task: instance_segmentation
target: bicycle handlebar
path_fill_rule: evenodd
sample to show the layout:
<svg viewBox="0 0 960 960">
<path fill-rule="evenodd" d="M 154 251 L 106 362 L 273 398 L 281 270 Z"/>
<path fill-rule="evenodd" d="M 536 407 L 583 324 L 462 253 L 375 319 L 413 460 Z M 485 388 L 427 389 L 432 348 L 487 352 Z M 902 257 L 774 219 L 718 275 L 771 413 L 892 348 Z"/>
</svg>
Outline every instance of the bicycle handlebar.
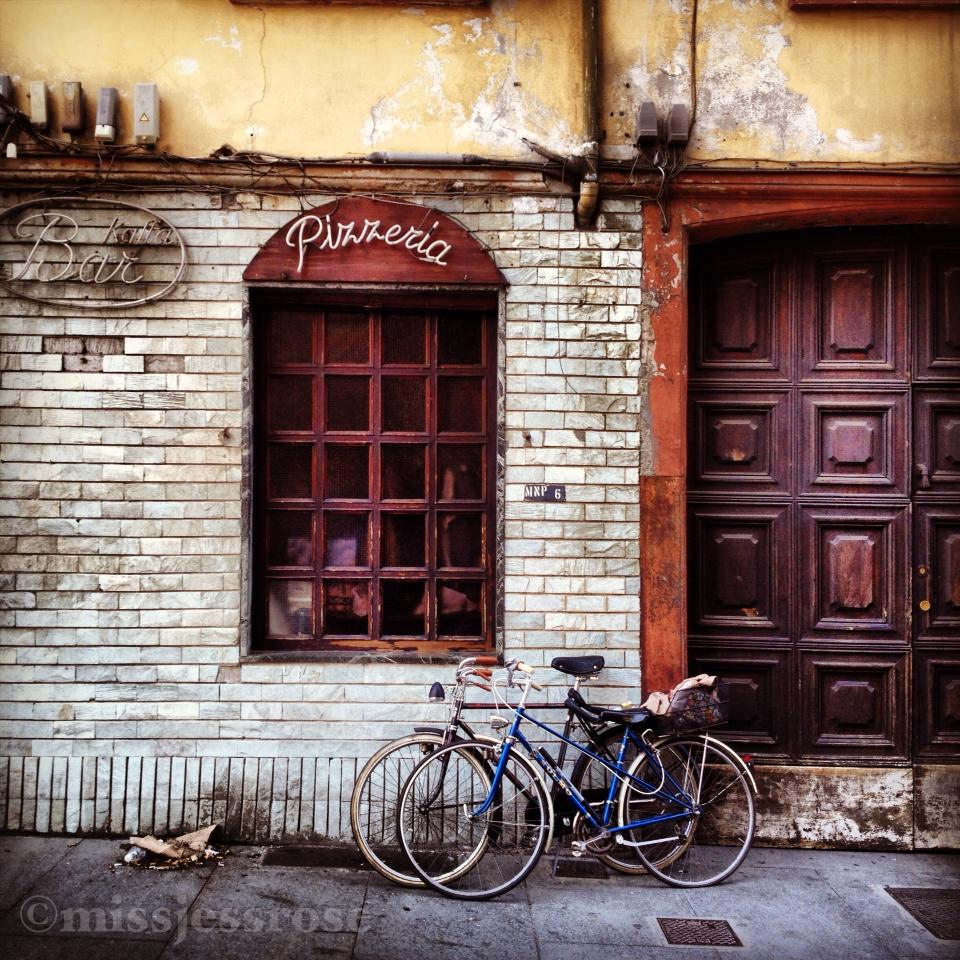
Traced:
<svg viewBox="0 0 960 960">
<path fill-rule="evenodd" d="M 509 670 L 524 673 L 527 677 L 527 685 L 538 691 L 542 691 L 544 687 L 533 680 L 534 669 L 523 661 L 515 660 L 508 667 Z"/>
</svg>

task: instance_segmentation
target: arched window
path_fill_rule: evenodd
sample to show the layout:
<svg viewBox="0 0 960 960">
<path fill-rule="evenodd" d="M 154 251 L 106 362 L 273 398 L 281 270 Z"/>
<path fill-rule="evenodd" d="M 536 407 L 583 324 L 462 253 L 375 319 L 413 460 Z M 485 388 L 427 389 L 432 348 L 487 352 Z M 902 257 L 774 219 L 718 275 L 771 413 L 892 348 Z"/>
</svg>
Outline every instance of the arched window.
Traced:
<svg viewBox="0 0 960 960">
<path fill-rule="evenodd" d="M 487 253 L 455 222 L 423 207 L 353 199 L 298 217 L 268 243 L 246 271 L 252 290 L 254 424 L 252 649 L 257 650 L 407 650 L 418 653 L 493 649 L 497 288 L 503 281 Z M 269 282 L 278 273 L 289 280 Z"/>
</svg>

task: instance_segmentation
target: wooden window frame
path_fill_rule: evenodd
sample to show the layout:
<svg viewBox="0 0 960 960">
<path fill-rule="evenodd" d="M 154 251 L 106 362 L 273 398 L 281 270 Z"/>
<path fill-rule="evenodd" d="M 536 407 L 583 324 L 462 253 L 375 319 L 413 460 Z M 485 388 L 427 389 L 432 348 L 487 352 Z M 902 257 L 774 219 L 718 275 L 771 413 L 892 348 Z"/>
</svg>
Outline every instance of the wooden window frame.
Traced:
<svg viewBox="0 0 960 960">
<path fill-rule="evenodd" d="M 435 660 L 496 650 L 497 436 L 497 293 L 484 291 L 396 291 L 356 292 L 308 288 L 297 291 L 251 291 L 253 408 L 251 465 L 253 476 L 249 656 L 256 658 L 296 658 L 337 659 L 362 655 L 389 655 L 391 659 Z M 284 370 L 312 376 L 315 417 L 309 442 L 313 450 L 311 503 L 285 504 L 288 510 L 309 510 L 313 526 L 313 555 L 311 572 L 268 569 L 265 519 L 269 507 L 282 511 L 284 503 L 269 501 L 266 480 L 267 447 L 271 437 L 266 418 L 266 376 Z M 381 381 L 380 316 L 394 310 L 420 311 L 426 316 L 428 353 L 424 366 L 395 366 L 398 374 L 421 372 L 427 379 L 425 431 L 385 435 L 386 442 L 423 442 L 426 448 L 427 489 L 425 502 L 391 502 L 381 496 L 380 446 L 382 430 L 378 413 Z M 346 439 L 322 423 L 323 405 L 318 392 L 333 373 L 370 376 L 370 416 L 368 430 L 352 435 L 351 440 L 368 444 L 371 451 L 370 482 L 367 500 L 327 501 L 321 486 L 323 443 Z M 437 448 L 445 443 L 482 443 L 485 451 L 483 503 L 442 502 L 436 487 Z M 324 567 L 322 532 L 325 511 L 369 512 L 371 554 L 367 568 L 344 573 Z M 370 318 L 369 363 L 361 367 L 325 364 L 320 351 L 324 309 L 364 309 Z M 314 357 L 311 365 L 268 364 L 262 341 L 266 324 L 274 309 L 317 310 L 313 331 Z M 312 580 L 313 588 L 313 629 L 310 637 L 271 638 L 268 634 L 268 579 Z M 392 513 L 426 513 L 426 565 L 414 570 L 380 569 L 380 517 L 388 510 Z M 322 584 L 337 579 L 368 581 L 368 636 L 324 636 L 321 630 Z M 380 584 L 385 580 L 425 580 L 428 589 L 424 636 L 380 635 Z M 438 382 L 447 376 L 482 375 L 486 392 L 480 431 L 439 433 L 437 421 Z M 458 311 L 486 313 L 482 366 L 441 366 L 438 355 L 438 313 Z M 481 566 L 473 569 L 441 567 L 437 558 L 436 515 L 451 510 L 482 515 Z M 474 580 L 481 583 L 481 637 L 437 636 L 438 583 L 447 580 Z"/>
</svg>

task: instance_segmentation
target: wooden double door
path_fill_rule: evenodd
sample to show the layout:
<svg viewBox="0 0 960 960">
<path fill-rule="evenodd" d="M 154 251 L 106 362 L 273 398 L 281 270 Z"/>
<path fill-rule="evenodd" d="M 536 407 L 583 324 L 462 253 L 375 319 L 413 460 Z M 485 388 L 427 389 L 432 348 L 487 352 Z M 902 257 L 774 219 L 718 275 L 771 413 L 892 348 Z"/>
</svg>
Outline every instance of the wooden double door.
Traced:
<svg viewBox="0 0 960 960">
<path fill-rule="evenodd" d="M 705 245 L 692 250 L 688 475 L 688 654 L 691 667 L 732 679 L 730 740 L 771 760 L 890 765 L 960 759 L 960 230 L 943 228 L 855 228 L 760 236 Z"/>
</svg>

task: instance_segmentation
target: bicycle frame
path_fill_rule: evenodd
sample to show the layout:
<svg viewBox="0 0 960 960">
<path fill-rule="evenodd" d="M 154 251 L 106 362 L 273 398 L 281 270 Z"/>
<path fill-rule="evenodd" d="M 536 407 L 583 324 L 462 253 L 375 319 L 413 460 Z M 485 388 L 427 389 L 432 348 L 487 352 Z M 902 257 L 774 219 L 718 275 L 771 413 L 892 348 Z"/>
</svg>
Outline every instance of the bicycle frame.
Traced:
<svg viewBox="0 0 960 960">
<path fill-rule="evenodd" d="M 616 762 L 612 763 L 579 743 L 528 714 L 524 705 L 526 690 L 520 702 L 514 709 L 514 719 L 504 739 L 489 792 L 480 806 L 471 812 L 471 817 L 483 816 L 494 803 L 510 752 L 518 742 L 539 765 L 558 788 L 564 792 L 592 827 L 604 830 L 607 835 L 614 835 L 641 827 L 678 819 L 685 819 L 700 812 L 699 807 L 660 762 L 658 754 L 642 736 L 638 737 L 628 727 L 624 728 Z M 536 726 L 602 764 L 613 774 L 608 792 L 603 805 L 603 817 L 598 820 L 583 796 L 561 769 L 547 758 L 541 749 L 534 747 L 519 728 L 524 720 L 528 720 Z M 657 815 L 619 826 L 609 827 L 614 800 L 621 782 L 628 779 L 646 795 L 659 797 L 683 808 L 681 812 Z M 631 741 L 643 751 L 660 772 L 661 782 L 657 788 L 623 769 L 622 763 L 627 746 Z M 663 792 L 668 779 L 671 785 L 671 792 Z"/>
<path fill-rule="evenodd" d="M 436 727 L 415 727 L 415 732 L 435 732 L 444 734 L 441 749 L 463 739 L 457 734 L 462 731 L 468 739 L 487 739 L 482 736 L 477 736 L 461 715 L 465 706 L 488 708 L 489 704 L 465 704 L 465 684 L 458 676 L 450 718 L 442 731 Z M 568 708 L 562 735 L 549 728 L 563 742 L 557 763 L 557 767 L 562 767 L 566 758 L 567 744 L 572 745 L 589 754 L 595 756 L 570 737 L 574 723 L 578 722 L 592 744 L 600 745 L 599 734 L 604 728 L 601 721 L 594 725 Z M 556 801 L 559 793 L 563 789 L 558 781 L 554 781 L 551 788 L 551 802 Z M 427 805 L 436 800 L 442 785 L 442 776 L 434 793 L 427 801 Z M 574 690 L 579 690 L 581 681 L 585 678 L 576 677 L 572 685 Z M 449 760 L 444 760 L 444 771 Z M 499 785 L 500 775 L 494 782 Z M 531 716 L 531 722 L 538 723 Z"/>
</svg>

